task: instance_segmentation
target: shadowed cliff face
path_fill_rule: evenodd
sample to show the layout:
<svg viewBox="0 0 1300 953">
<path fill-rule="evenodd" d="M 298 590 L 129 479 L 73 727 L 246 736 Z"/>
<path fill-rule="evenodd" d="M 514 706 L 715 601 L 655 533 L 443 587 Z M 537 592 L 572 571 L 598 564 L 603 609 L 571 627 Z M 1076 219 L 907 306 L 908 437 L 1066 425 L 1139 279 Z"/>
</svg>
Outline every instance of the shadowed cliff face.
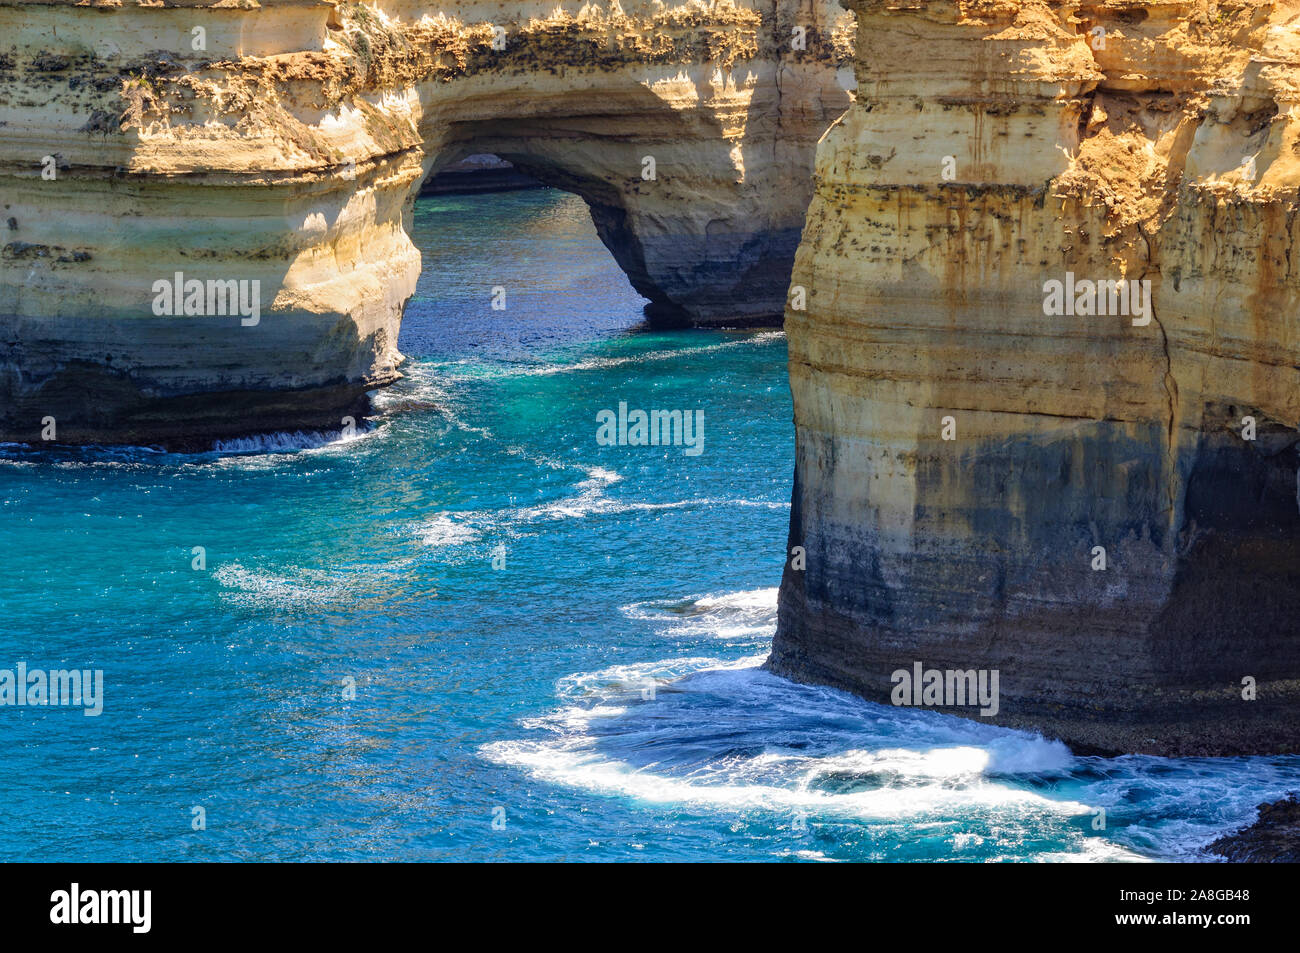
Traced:
<svg viewBox="0 0 1300 953">
<path fill-rule="evenodd" d="M 1000 723 L 1040 729 L 1087 749 L 1180 754 L 1295 751 L 1300 743 L 1300 543 L 1295 447 L 1300 416 L 1300 256 L 1296 256 L 1300 6 L 1289 3 L 851 2 L 857 17 L 857 102 L 819 145 L 815 189 L 792 283 L 807 290 L 806 308 L 786 310 L 797 435 L 797 461 L 789 547 L 803 547 L 805 562 L 787 561 L 771 668 L 792 677 L 834 684 L 880 701 L 896 700 L 896 670 L 997 670 Z M 947 696 L 944 711 L 980 718 Z"/>
<path fill-rule="evenodd" d="M 214 438 L 278 429 L 339 429 L 341 418 L 366 411 L 365 391 L 397 378 L 397 326 L 419 271 L 419 254 L 407 235 L 414 196 L 430 173 L 471 153 L 495 152 L 529 173 L 588 200 L 598 232 L 660 321 L 704 325 L 762 324 L 780 314 L 808 197 L 815 141 L 849 101 L 837 78 L 837 63 L 848 63 L 848 14 L 824 1 L 665 6 L 652 0 L 623 8 L 539 3 L 333 2 L 98 4 L 2 1 L 0 9 L 0 440 L 39 441 L 52 417 L 57 441 L 209 446 Z M 258 300 L 257 314 L 210 295 L 208 282 L 222 283 L 221 294 Z M 490 307 L 498 281 L 483 274 L 483 307 Z M 159 299 L 158 281 L 180 286 Z"/>
</svg>

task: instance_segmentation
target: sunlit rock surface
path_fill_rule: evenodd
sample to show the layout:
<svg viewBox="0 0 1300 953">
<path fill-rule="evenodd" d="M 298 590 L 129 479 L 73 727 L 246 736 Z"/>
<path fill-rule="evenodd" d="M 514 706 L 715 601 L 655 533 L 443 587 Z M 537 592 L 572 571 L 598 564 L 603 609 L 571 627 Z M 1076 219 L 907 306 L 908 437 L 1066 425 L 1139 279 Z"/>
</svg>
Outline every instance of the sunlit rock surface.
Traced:
<svg viewBox="0 0 1300 953">
<path fill-rule="evenodd" d="M 214 438 L 259 431 L 339 426 L 343 416 L 365 412 L 365 391 L 396 379 L 400 358 L 396 345 L 401 309 L 414 288 L 421 259 L 407 232 L 414 197 L 430 172 L 473 153 L 496 153 L 531 175 L 584 196 L 603 241 L 664 323 L 739 325 L 779 319 L 808 199 L 814 143 L 850 100 L 836 76 L 849 57 L 851 16 L 828 1 L 709 5 L 529 3 L 384 0 L 366 5 L 319 0 L 108 2 L 0 0 L 0 440 L 39 441 L 52 420 L 57 441 L 209 446 Z M 158 314 L 154 283 L 180 280 L 258 282 L 259 315 L 204 300 L 205 313 Z M 485 309 L 498 279 L 482 275 Z"/>
<path fill-rule="evenodd" d="M 925 668 L 1000 671 L 999 723 L 1037 728 L 1087 750 L 1187 753 L 1295 752 L 1300 735 L 1300 541 L 1295 446 L 1300 415 L 1300 254 L 1296 254 L 1299 171 L 1300 6 L 1273 2 L 848 2 L 857 15 L 857 102 L 818 147 L 815 191 L 792 280 L 807 302 L 786 312 L 798 442 L 789 546 L 805 548 L 806 569 L 787 562 L 771 668 L 890 703 L 893 671 Z M 1146 316 L 1095 307 L 1054 314 L 1044 286 L 1069 280 L 1149 282 L 1152 307 Z"/>
</svg>

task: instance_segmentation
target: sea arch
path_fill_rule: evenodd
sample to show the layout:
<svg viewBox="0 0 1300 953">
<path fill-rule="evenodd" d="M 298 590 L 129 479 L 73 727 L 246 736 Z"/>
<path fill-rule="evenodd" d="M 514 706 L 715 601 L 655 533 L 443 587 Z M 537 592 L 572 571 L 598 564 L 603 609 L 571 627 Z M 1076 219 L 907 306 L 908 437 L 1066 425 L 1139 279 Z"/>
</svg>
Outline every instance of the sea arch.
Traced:
<svg viewBox="0 0 1300 953">
<path fill-rule="evenodd" d="M 230 6 L 184 0 L 144 8 L 17 2 L 0 7 L 0 25 L 15 41 L 0 57 L 12 91 L 0 105 L 0 221 L 0 439 L 36 441 L 53 418 L 59 442 L 205 445 L 218 438 L 269 430 L 329 427 L 365 409 L 366 393 L 398 378 L 397 328 L 421 266 L 408 232 L 415 197 L 426 177 L 468 152 L 492 152 L 588 201 L 599 235 L 660 320 L 708 326 L 778 322 L 808 199 L 815 142 L 849 101 L 839 75 L 850 54 L 846 15 L 827 0 L 760 3 L 583 5 L 296 0 Z M 260 297 L 256 316 L 189 291 L 232 280 Z"/>
</svg>

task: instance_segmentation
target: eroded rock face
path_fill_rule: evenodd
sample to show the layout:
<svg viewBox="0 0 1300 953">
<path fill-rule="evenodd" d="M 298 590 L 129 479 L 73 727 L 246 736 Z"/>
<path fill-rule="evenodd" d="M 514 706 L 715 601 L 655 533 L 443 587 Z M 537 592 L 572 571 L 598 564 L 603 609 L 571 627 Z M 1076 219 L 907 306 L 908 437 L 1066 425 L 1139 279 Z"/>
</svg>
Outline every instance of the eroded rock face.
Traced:
<svg viewBox="0 0 1300 953">
<path fill-rule="evenodd" d="M 1272 803 L 1258 804 L 1258 817 L 1252 825 L 1216 840 L 1205 848 L 1208 852 L 1219 855 L 1231 862 L 1246 863 L 1300 863 L 1300 804 L 1294 792 L 1285 799 Z"/>
<path fill-rule="evenodd" d="M 825 0 L 793 2 L 597 5 L 383 0 L 365 5 L 311 0 L 129 3 L 2 0 L 0 15 L 0 440 L 38 441 L 46 418 L 54 418 L 58 441 L 208 446 L 218 436 L 302 427 L 339 428 L 341 417 L 365 411 L 365 391 L 396 379 L 398 322 L 420 268 L 406 228 L 420 184 L 432 171 L 472 153 L 496 153 L 530 174 L 584 196 L 604 243 L 663 320 L 707 325 L 759 323 L 780 314 L 811 184 L 815 140 L 849 102 L 835 75 L 849 53 L 848 15 Z M 181 297 L 181 314 L 159 314 L 155 281 L 204 282 L 204 314 Z M 259 315 L 206 299 L 208 281 L 258 283 Z M 805 44 L 791 43 L 794 25 L 805 27 Z M 485 307 L 496 281 L 484 275 Z"/>
<path fill-rule="evenodd" d="M 1300 728 L 1300 512 L 1297 507 L 1296 425 L 1300 424 L 1300 255 L 1296 255 L 1300 6 L 1269 2 L 846 2 L 857 14 L 857 102 L 819 145 L 815 190 L 792 282 L 807 290 L 806 310 L 787 309 L 798 452 L 789 543 L 806 549 L 806 569 L 787 562 L 771 668 L 783 674 L 891 701 L 897 682 L 891 676 L 921 661 L 927 670 L 997 670 L 1000 676 L 998 723 L 1036 728 L 1087 749 L 1157 753 L 1283 752 L 1297 750 Z M 1149 290 L 1150 309 L 1125 307 L 1119 289 Z M 1083 282 L 1139 282 L 1116 287 L 1090 304 Z M 1076 308 L 1055 307 L 1073 289 Z M 979 718 L 973 706 L 944 709 Z"/>
</svg>

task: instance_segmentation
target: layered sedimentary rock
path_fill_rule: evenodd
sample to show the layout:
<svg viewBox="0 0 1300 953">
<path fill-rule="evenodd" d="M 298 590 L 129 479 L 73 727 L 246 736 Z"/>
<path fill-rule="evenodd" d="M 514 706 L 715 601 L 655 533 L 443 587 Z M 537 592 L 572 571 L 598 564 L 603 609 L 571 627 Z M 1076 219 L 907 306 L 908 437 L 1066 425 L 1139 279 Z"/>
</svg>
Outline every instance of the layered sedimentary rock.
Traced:
<svg viewBox="0 0 1300 953">
<path fill-rule="evenodd" d="M 1043 730 L 1086 750 L 1191 753 L 1294 752 L 1300 740 L 1300 544 L 1296 443 L 1300 412 L 1300 254 L 1296 254 L 1300 145 L 1300 7 L 1293 3 L 845 0 L 857 14 L 857 102 L 819 144 L 814 195 L 796 262 L 787 324 L 798 441 L 789 547 L 803 547 L 786 565 L 771 668 L 792 677 L 836 685 L 886 703 L 927 701 L 902 689 L 896 671 L 998 671 L 998 723 Z M 954 694 L 934 693 L 945 712 L 982 717 Z"/>
<path fill-rule="evenodd" d="M 419 254 L 407 234 L 413 199 L 429 173 L 472 153 L 495 153 L 542 181 L 575 191 L 588 201 L 600 236 L 663 321 L 742 325 L 780 314 L 808 197 L 814 143 L 849 100 L 835 76 L 848 51 L 847 14 L 823 0 L 628 5 L 383 0 L 365 5 L 324 0 L 82 0 L 0 0 L 0 439 L 204 445 L 225 435 L 302 427 L 338 428 L 341 417 L 365 410 L 364 393 L 397 377 L 397 325 L 419 271 Z M 500 278 L 483 275 L 485 308 Z"/>
</svg>

